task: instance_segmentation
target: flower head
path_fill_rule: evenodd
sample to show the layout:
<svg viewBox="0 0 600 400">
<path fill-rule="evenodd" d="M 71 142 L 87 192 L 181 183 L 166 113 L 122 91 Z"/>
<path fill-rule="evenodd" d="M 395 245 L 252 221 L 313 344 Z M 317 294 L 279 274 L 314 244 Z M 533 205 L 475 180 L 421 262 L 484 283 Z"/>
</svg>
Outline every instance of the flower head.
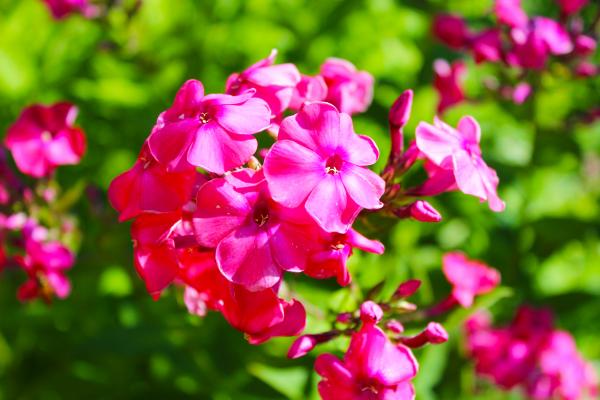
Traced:
<svg viewBox="0 0 600 400">
<path fill-rule="evenodd" d="M 11 152 L 16 164 L 20 171 L 28 175 L 38 178 L 50 175 L 60 165 L 78 164 L 85 151 L 86 143 L 83 131 L 73 125 L 77 114 L 77 108 L 69 103 L 61 102 L 49 106 L 41 105 L 35 105 L 25 108 L 14 124 L 9 127 L 5 142 L 6 146 Z"/>
<path fill-rule="evenodd" d="M 348 61 L 336 58 L 328 58 L 321 66 L 320 74 L 324 79 L 328 88 L 326 101 L 334 105 L 342 112 L 352 115 L 352 114 L 366 111 L 372 100 L 374 80 L 372 76 L 366 71 L 357 71 L 355 66 Z"/>
<path fill-rule="evenodd" d="M 299 113 L 284 120 L 280 130 L 278 140 L 272 147 L 265 160 L 264 171 L 273 199 L 284 206 L 292 208 L 304 205 L 305 209 L 325 231 L 343 233 L 347 231 L 362 208 L 377 209 L 383 205 L 379 200 L 384 191 L 384 182 L 378 175 L 364 167 L 372 164 L 377 160 L 379 153 L 375 144 L 369 137 L 358 135 L 354 132 L 350 115 L 338 112 L 332 104 L 316 102 L 305 105 Z"/>
</svg>

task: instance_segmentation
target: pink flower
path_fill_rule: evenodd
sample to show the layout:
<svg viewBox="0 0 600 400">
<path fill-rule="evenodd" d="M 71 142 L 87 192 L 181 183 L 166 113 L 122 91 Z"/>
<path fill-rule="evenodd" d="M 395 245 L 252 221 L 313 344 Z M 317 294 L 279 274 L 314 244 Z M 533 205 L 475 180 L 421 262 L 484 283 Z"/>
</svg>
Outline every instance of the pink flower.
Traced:
<svg viewBox="0 0 600 400">
<path fill-rule="evenodd" d="M 498 20 L 498 23 L 506 25 L 510 27 L 518 27 L 526 25 L 528 21 L 528 17 L 521 6 L 521 0 L 496 0 L 494 6 L 494 11 Z"/>
<path fill-rule="evenodd" d="M 467 116 L 459 121 L 457 129 L 451 127 L 437 118 L 433 125 L 421 122 L 416 129 L 416 143 L 418 148 L 437 169 L 437 180 L 445 181 L 437 187 L 447 186 L 451 188 L 452 182 L 448 174 L 452 174 L 458 188 L 464 193 L 478 197 L 482 201 L 488 201 L 491 210 L 498 212 L 504 210 L 505 204 L 497 195 L 498 178 L 495 171 L 486 165 L 481 156 L 481 150 L 479 145 L 481 133 L 479 125 L 474 118 Z M 434 178 L 435 174 L 430 179 Z"/>
<path fill-rule="evenodd" d="M 446 14 L 436 15 L 433 25 L 433 32 L 436 38 L 451 48 L 460 49 L 468 44 L 471 36 L 466 23 L 460 16 Z"/>
<path fill-rule="evenodd" d="M 289 106 L 289 108 L 296 111 L 300 110 L 305 102 L 321 101 L 325 99 L 327 95 L 327 86 L 323 78 L 318 75 L 313 77 L 305 75 L 301 75 L 301 80 L 296 86 L 291 100 Z"/>
<path fill-rule="evenodd" d="M 465 98 L 463 87 L 463 82 L 466 71 L 465 65 L 461 61 L 456 61 L 451 65 L 445 60 L 439 59 L 434 62 L 434 81 L 433 83 L 436 90 L 438 92 L 439 100 L 437 108 L 438 113 L 442 113 L 448 108 L 454 105 L 461 103 Z"/>
<path fill-rule="evenodd" d="M 139 215 L 144 212 L 155 213 L 175 212 L 188 202 L 192 201 L 192 190 L 196 179 L 205 180 L 202 175 L 197 173 L 192 166 L 183 170 L 170 172 L 162 165 L 157 162 L 148 149 L 147 145 L 144 145 L 138 159 L 132 168 L 118 176 L 112 181 L 108 190 L 108 196 L 111 204 L 120 214 L 119 218 L 121 222 Z"/>
<path fill-rule="evenodd" d="M 323 229 L 329 232 L 346 232 L 362 208 L 377 209 L 383 206 L 379 199 L 384 191 L 385 183 L 378 175 L 364 167 L 375 163 L 379 154 L 376 146 L 372 139 L 355 133 L 350 116 L 339 112 L 331 104 L 318 102 L 305 105 L 299 113 L 285 119 L 282 123 L 278 141 L 272 147 L 265 160 L 264 171 L 273 199 L 286 207 L 294 208 L 304 204 L 306 210 Z"/>
<path fill-rule="evenodd" d="M 338 284 L 345 286 L 349 284 L 351 279 L 346 263 L 355 248 L 375 254 L 383 254 L 384 250 L 383 244 L 379 241 L 368 239 L 353 229 L 349 229 L 345 234 L 338 233 L 316 232 L 311 236 L 315 239 L 312 247 L 310 256 L 304 272 L 308 276 L 319 279 L 323 279 L 332 277 L 336 277 Z"/>
<path fill-rule="evenodd" d="M 27 273 L 28 279 L 18 290 L 18 298 L 22 301 L 27 301 L 40 297 L 49 303 L 54 295 L 62 299 L 67 297 L 71 291 L 71 287 L 70 283 L 65 275 L 65 271 L 71 268 L 75 262 L 73 253 L 58 241 L 40 241 L 34 236 L 26 237 L 25 246 L 25 257 L 15 257 L 17 262 Z"/>
<path fill-rule="evenodd" d="M 284 270 L 298 272 L 305 269 L 312 238 L 306 236 L 307 224 L 313 223 L 302 209 L 286 209 L 272 200 L 262 173 L 247 169 L 236 172 L 225 178 L 215 179 L 200 187 L 197 198 L 197 210 L 193 218 L 198 242 L 203 246 L 216 249 L 216 261 L 221 272 L 229 281 L 243 286 L 252 291 L 258 291 L 278 285 Z"/>
<path fill-rule="evenodd" d="M 160 115 L 156 126 L 148 139 L 149 150 L 160 163 L 168 166 L 170 170 L 188 168 L 189 164 L 203 168 L 208 171 L 219 174 L 240 166 L 247 162 L 257 149 L 257 142 L 253 135 L 266 129 L 270 124 L 270 113 L 268 105 L 262 100 L 254 96 L 256 90 L 250 89 L 237 95 L 213 94 L 205 96 L 201 81 L 188 80 L 179 90 L 171 107 Z"/>
<path fill-rule="evenodd" d="M 361 316 L 363 320 L 363 324 L 360 330 L 352 335 L 350 345 L 343 361 L 328 353 L 320 355 L 317 359 L 315 365 L 316 372 L 323 378 L 318 385 L 319 393 L 324 400 L 355 400 L 359 399 L 386 400 L 407 400 L 414 399 L 415 393 L 411 380 L 417 373 L 418 365 L 410 350 L 402 345 L 394 345 L 380 328 L 375 325 L 378 321 L 365 316 L 361 306 Z M 374 316 L 381 315 L 375 312 Z"/>
<path fill-rule="evenodd" d="M 500 282 L 500 274 L 496 269 L 492 268 L 481 262 L 467 259 L 462 253 L 456 252 L 444 254 L 443 261 L 443 271 L 446 277 L 453 287 L 451 296 L 463 307 L 470 307 L 473 303 L 475 297 L 492 291 Z"/>
<path fill-rule="evenodd" d="M 54 104 L 50 106 L 36 105 L 25 108 L 14 124 L 9 127 L 5 142 L 6 146 L 11 152 L 20 171 L 28 175 L 38 178 L 50 175 L 56 167 L 61 165 L 78 164 L 85 151 L 86 141 L 82 130 L 73 126 L 77 113 L 77 108 L 72 104 L 63 102 Z"/>
<path fill-rule="evenodd" d="M 306 314 L 303 305 L 295 300 L 285 301 L 277 297 L 276 291 L 270 288 L 253 292 L 248 290 L 242 286 L 230 283 L 220 272 L 216 265 L 214 252 L 191 250 L 185 251 L 180 258 L 180 263 L 182 267 L 179 277 L 188 285 L 188 289 L 193 291 L 193 299 L 188 295 L 188 307 L 197 312 L 203 308 L 221 312 L 225 319 L 235 328 L 245 333 L 250 344 L 258 344 L 278 336 L 295 336 L 301 333 L 304 329 Z"/>
<path fill-rule="evenodd" d="M 588 4 L 589 0 L 557 0 L 561 8 L 562 12 L 566 15 L 574 14 L 575 13 L 579 12 L 581 8 L 582 8 Z"/>
<path fill-rule="evenodd" d="M 328 58 L 321 66 L 321 70 L 320 74 L 324 79 L 328 87 L 328 91 L 326 101 L 334 105 L 342 112 L 350 115 L 366 111 L 372 100 L 373 94 L 374 79 L 367 71 L 357 71 L 355 66 L 348 61 L 336 58 Z"/>
<path fill-rule="evenodd" d="M 519 105 L 525 102 L 532 92 L 532 88 L 530 84 L 526 82 L 521 82 L 516 85 L 512 91 L 512 100 L 514 103 Z"/>
<path fill-rule="evenodd" d="M 512 30 L 510 35 L 514 45 L 513 51 L 507 57 L 508 62 L 513 65 L 520 66 L 525 68 L 540 69 L 544 67 L 550 54 L 557 55 L 562 55 L 570 53 L 573 49 L 573 44 L 567 31 L 557 22 L 549 18 L 541 17 L 535 17 L 530 21 L 529 25 L 522 28 L 516 28 Z"/>
<path fill-rule="evenodd" d="M 256 91 L 255 97 L 262 99 L 267 103 L 270 109 L 270 119 L 277 120 L 290 105 L 296 88 L 301 81 L 301 76 L 296 66 L 290 63 L 282 64 L 273 64 L 278 51 L 274 49 L 266 59 L 257 62 L 239 74 L 233 74 L 227 79 L 226 90 L 227 94 L 238 95 L 252 89 Z"/>
<path fill-rule="evenodd" d="M 86 18 L 93 18 L 98 15 L 99 11 L 97 7 L 91 4 L 89 0 L 43 0 L 46 5 L 50 10 L 54 19 L 62 19 L 71 14 L 77 13 L 82 15 Z"/>
<path fill-rule="evenodd" d="M 471 49 L 476 63 L 489 62 L 496 62 L 502 60 L 503 55 L 501 38 L 499 29 L 488 29 L 474 36 L 471 42 Z"/>
</svg>

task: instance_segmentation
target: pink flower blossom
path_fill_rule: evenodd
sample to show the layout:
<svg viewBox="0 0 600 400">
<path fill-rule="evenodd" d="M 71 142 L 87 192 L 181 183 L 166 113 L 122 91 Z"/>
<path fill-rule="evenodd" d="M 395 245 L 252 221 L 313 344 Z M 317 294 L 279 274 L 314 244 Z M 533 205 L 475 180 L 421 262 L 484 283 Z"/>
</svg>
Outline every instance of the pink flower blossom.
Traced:
<svg viewBox="0 0 600 400">
<path fill-rule="evenodd" d="M 355 134 L 350 116 L 337 111 L 331 104 L 318 102 L 305 105 L 299 113 L 285 119 L 282 123 L 278 141 L 272 147 L 265 160 L 264 171 L 273 199 L 287 207 L 294 208 L 304 204 L 306 210 L 323 229 L 329 232 L 346 232 L 362 208 L 377 209 L 383 206 L 379 199 L 384 191 L 385 183 L 378 175 L 364 167 L 373 164 L 377 159 L 379 154 L 375 143 L 369 137 Z"/>
<path fill-rule="evenodd" d="M 467 259 L 462 253 L 456 252 L 444 254 L 443 261 L 443 271 L 446 277 L 453 287 L 451 296 L 463 307 L 470 307 L 473 303 L 474 298 L 479 295 L 487 293 L 493 290 L 500 282 L 500 274 L 496 269 L 492 268 L 481 262 Z"/>
<path fill-rule="evenodd" d="M 157 162 L 149 151 L 147 145 L 144 145 L 138 159 L 132 168 L 118 176 L 112 181 L 108 190 L 108 195 L 111 205 L 120 213 L 119 220 L 123 221 L 137 216 L 145 212 L 156 213 L 173 212 L 178 210 L 188 202 L 192 201 L 192 190 L 197 179 L 204 180 L 202 175 L 198 174 L 192 166 L 182 170 L 169 172 L 167 168 Z"/>
<path fill-rule="evenodd" d="M 282 64 L 273 64 L 277 54 L 277 50 L 272 50 L 271 54 L 265 59 L 259 61 L 240 73 L 233 74 L 227 79 L 226 90 L 227 94 L 238 95 L 252 89 L 256 91 L 255 97 L 262 99 L 267 103 L 270 109 L 270 119 L 277 120 L 290 105 L 294 96 L 295 89 L 301 82 L 301 76 L 296 66 L 290 63 Z"/>
<path fill-rule="evenodd" d="M 18 298 L 22 301 L 28 301 L 39 297 L 43 299 L 49 303 L 54 295 L 61 299 L 65 298 L 70 294 L 71 288 L 70 283 L 65 275 L 65 271 L 71 268 L 75 262 L 73 253 L 61 243 L 57 241 L 40 241 L 34 236 L 28 236 L 25 242 L 25 256 L 19 256 L 15 257 L 16 261 L 27 273 L 28 279 L 18 290 Z"/>
<path fill-rule="evenodd" d="M 512 91 L 512 101 L 516 104 L 523 104 L 527 99 L 530 95 L 532 91 L 532 88 L 530 84 L 526 82 L 521 82 L 516 85 Z"/>
<path fill-rule="evenodd" d="M 363 324 L 360 330 L 352 335 L 350 345 L 343 361 L 328 353 L 320 355 L 317 359 L 315 365 L 316 372 L 323 378 L 318 385 L 319 393 L 324 400 L 352 400 L 361 399 L 384 400 L 407 400 L 414 399 L 415 393 L 411 380 L 417 373 L 418 365 L 411 352 L 408 348 L 402 345 L 394 345 L 380 328 L 375 325 L 379 320 L 365 317 L 363 307 L 361 307 L 361 316 L 363 320 Z M 380 317 L 381 313 L 375 313 L 372 315 Z"/>
<path fill-rule="evenodd" d="M 249 290 L 256 291 L 272 287 L 278 284 L 284 271 L 300 272 L 305 269 L 312 238 L 306 237 L 307 224 L 313 225 L 311 218 L 301 209 L 287 209 L 273 201 L 262 173 L 247 169 L 236 172 L 225 178 L 215 179 L 200 187 L 197 198 L 197 210 L 194 216 L 194 222 L 198 242 L 203 246 L 216 249 L 216 258 L 220 271 L 230 282 L 242 285 Z"/>
<path fill-rule="evenodd" d="M 28 175 L 38 178 L 50 175 L 56 167 L 61 165 L 78 164 L 85 151 L 86 143 L 83 131 L 73 126 L 77 113 L 77 108 L 72 104 L 63 102 L 54 104 L 50 106 L 36 105 L 25 108 L 14 124 L 9 127 L 5 142 L 6 146 L 11 152 L 16 164 L 20 171 Z"/>
<path fill-rule="evenodd" d="M 472 36 L 471 49 L 476 63 L 489 62 L 496 62 L 502 60 L 503 55 L 501 38 L 499 29 L 489 29 Z"/>
<path fill-rule="evenodd" d="M 438 113 L 442 113 L 448 108 L 454 105 L 461 103 L 465 98 L 463 87 L 463 82 L 466 71 L 465 65 L 459 61 L 450 64 L 445 60 L 439 59 L 434 62 L 434 80 L 433 85 L 438 93 L 439 99 L 437 109 Z"/>
<path fill-rule="evenodd" d="M 99 11 L 97 7 L 91 4 L 89 0 L 43 0 L 46 5 L 50 10 L 54 19 L 62 19 L 71 14 L 77 13 L 82 15 L 86 18 L 93 18 L 98 15 Z"/>
<path fill-rule="evenodd" d="M 459 121 L 457 129 L 451 127 L 437 118 L 433 125 L 421 122 L 416 129 L 416 143 L 418 148 L 435 167 L 435 172 L 430 175 L 430 180 L 436 180 L 435 188 L 452 187 L 452 175 L 458 188 L 464 193 L 478 197 L 482 201 L 487 201 L 492 210 L 498 212 L 503 210 L 505 206 L 503 201 L 497 196 L 497 186 L 499 181 L 495 171 L 486 165 L 481 156 L 481 150 L 479 145 L 481 133 L 479 125 L 474 118 L 467 116 Z M 421 188 L 421 194 L 425 190 Z"/>
<path fill-rule="evenodd" d="M 369 239 L 352 229 L 343 234 L 337 233 L 317 232 L 312 236 L 315 240 L 310 251 L 309 261 L 306 266 L 304 273 L 309 276 L 314 278 L 321 279 L 336 277 L 338 284 L 345 286 L 349 284 L 351 279 L 346 263 L 355 248 L 375 254 L 383 254 L 384 250 L 383 244 L 378 241 Z"/>
<path fill-rule="evenodd" d="M 466 23 L 460 16 L 446 14 L 436 15 L 433 25 L 433 32 L 436 38 L 451 48 L 456 49 L 460 49 L 468 44 L 471 36 Z"/>
<path fill-rule="evenodd" d="M 289 106 L 289 108 L 296 111 L 300 110 L 305 102 L 321 101 L 326 99 L 327 93 L 327 86 L 323 78 L 319 75 L 313 77 L 313 76 L 302 75 L 300 81 L 296 86 L 291 100 Z"/>
<path fill-rule="evenodd" d="M 518 27 L 526 25 L 528 21 L 528 17 L 521 6 L 521 0 L 496 0 L 494 6 L 494 11 L 498 20 L 498 23 L 506 25 L 510 27 Z"/>
<path fill-rule="evenodd" d="M 222 174 L 247 162 L 257 149 L 257 142 L 253 135 L 266 129 L 270 124 L 270 111 L 266 102 L 256 97 L 254 89 L 245 90 L 238 95 L 212 94 L 205 96 L 201 81 L 188 80 L 179 90 L 171 107 L 160 115 L 156 126 L 148 139 L 148 146 L 154 158 L 172 170 L 186 168 L 191 164 L 217 174 Z"/>
<path fill-rule="evenodd" d="M 507 56 L 508 62 L 512 65 L 535 69 L 540 69 L 544 67 L 550 54 L 557 55 L 562 55 L 570 53 L 573 49 L 573 44 L 567 31 L 557 22 L 549 18 L 541 17 L 535 17 L 530 22 L 528 26 L 520 28 L 516 28 L 511 31 L 510 36 L 514 44 L 513 49 Z"/>
<path fill-rule="evenodd" d="M 374 79 L 367 71 L 357 71 L 355 66 L 346 60 L 335 58 L 328 58 L 321 66 L 320 74 L 324 79 L 328 87 L 328 91 L 326 101 L 334 105 L 342 112 L 350 115 L 366 111 L 372 100 L 373 94 Z"/>
<path fill-rule="evenodd" d="M 575 45 L 574 52 L 579 55 L 583 56 L 587 56 L 593 54 L 597 47 L 597 41 L 593 37 L 585 35 L 578 35 L 575 39 Z"/>
<path fill-rule="evenodd" d="M 580 11 L 581 9 L 582 8 L 588 4 L 589 0 L 557 0 L 561 8 L 562 12 L 566 15 L 574 14 Z"/>
</svg>

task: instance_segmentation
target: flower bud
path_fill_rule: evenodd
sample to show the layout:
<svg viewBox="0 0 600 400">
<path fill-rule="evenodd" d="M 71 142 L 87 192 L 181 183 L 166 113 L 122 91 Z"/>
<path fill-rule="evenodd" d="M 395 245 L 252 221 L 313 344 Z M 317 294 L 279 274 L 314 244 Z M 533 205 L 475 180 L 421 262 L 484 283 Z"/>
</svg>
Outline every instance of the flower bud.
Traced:
<svg viewBox="0 0 600 400">
<path fill-rule="evenodd" d="M 443 326 L 438 323 L 434 322 L 430 322 L 422 332 L 415 336 L 411 337 L 402 338 L 401 342 L 408 347 L 415 348 L 423 346 L 428 343 L 435 344 L 445 343 L 448 339 L 448 335 L 446 331 Z"/>
<path fill-rule="evenodd" d="M 361 305 L 360 310 L 360 317 L 364 324 L 375 324 L 381 320 L 383 316 L 383 311 L 379 305 L 372 301 L 366 301 Z"/>
<path fill-rule="evenodd" d="M 392 332 L 398 334 L 400 334 L 404 332 L 404 327 L 401 322 L 400 322 L 396 320 L 391 320 L 386 323 L 386 328 Z"/>
<path fill-rule="evenodd" d="M 411 218 L 423 222 L 437 222 L 441 221 L 442 217 L 436 209 L 427 202 L 422 200 L 415 201 L 417 202 L 412 203 L 407 206 L 402 207 L 394 211 L 394 214 L 400 218 Z"/>
<path fill-rule="evenodd" d="M 389 123 L 392 128 L 400 129 L 405 126 L 408 121 L 410 117 L 412 107 L 413 97 L 413 91 L 409 89 L 403 92 L 396 100 L 393 104 L 390 110 L 389 117 Z"/>
<path fill-rule="evenodd" d="M 439 40 L 451 48 L 458 49 L 464 46 L 468 43 L 470 34 L 469 34 L 467 26 L 465 22 L 461 17 L 453 15 L 446 14 L 444 15 L 437 15 L 433 23 L 433 33 L 436 37 Z"/>
<path fill-rule="evenodd" d="M 411 279 L 400 284 L 395 293 L 393 297 L 404 298 L 409 297 L 413 295 L 419 288 L 421 284 L 421 280 Z"/>
<path fill-rule="evenodd" d="M 592 37 L 585 35 L 578 35 L 575 40 L 575 47 L 574 51 L 576 54 L 584 56 L 592 54 L 596 51 L 597 44 L 596 40 Z"/>
<path fill-rule="evenodd" d="M 302 357 L 312 350 L 319 343 L 314 335 L 302 335 L 295 340 L 290 347 L 288 352 L 287 357 L 291 359 L 296 359 Z"/>
</svg>

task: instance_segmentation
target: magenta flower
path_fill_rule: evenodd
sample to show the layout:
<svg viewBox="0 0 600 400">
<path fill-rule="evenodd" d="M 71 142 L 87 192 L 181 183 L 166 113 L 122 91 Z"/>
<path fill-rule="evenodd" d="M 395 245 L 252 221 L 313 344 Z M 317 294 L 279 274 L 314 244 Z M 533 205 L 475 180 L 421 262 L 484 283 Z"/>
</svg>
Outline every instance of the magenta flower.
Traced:
<svg viewBox="0 0 600 400">
<path fill-rule="evenodd" d="M 372 100 L 373 94 L 374 79 L 367 71 L 357 71 L 355 66 L 348 61 L 336 58 L 328 58 L 321 66 L 320 74 L 324 79 L 328 87 L 328 91 L 326 101 L 334 105 L 343 113 L 352 114 L 366 111 Z"/>
<path fill-rule="evenodd" d="M 467 45 L 468 45 L 471 35 L 464 19 L 460 16 L 445 14 L 440 14 L 435 17 L 433 24 L 433 33 L 437 39 L 451 48 L 455 49 L 459 49 Z"/>
<path fill-rule="evenodd" d="M 496 0 L 494 6 L 494 11 L 497 17 L 498 23 L 506 25 L 512 28 L 515 27 L 520 27 L 526 25 L 529 19 L 527 15 L 521 7 L 521 0 Z"/>
<path fill-rule="evenodd" d="M 301 82 L 301 76 L 296 66 L 290 63 L 282 64 L 273 64 L 278 51 L 274 49 L 267 58 L 259 61 L 248 68 L 244 71 L 238 74 L 233 74 L 227 79 L 226 88 L 226 93 L 234 95 L 239 95 L 251 89 L 256 91 L 255 97 L 262 99 L 268 104 L 271 114 L 271 119 L 277 120 L 290 105 L 293 97 L 296 86 Z"/>
<path fill-rule="evenodd" d="M 57 241 L 43 241 L 36 237 L 38 235 L 31 235 L 26 238 L 25 245 L 25 251 L 26 253 L 24 257 L 15 257 L 17 262 L 27 273 L 28 279 L 18 290 L 18 298 L 22 301 L 28 301 L 40 297 L 49 303 L 54 295 L 61 299 L 65 298 L 70 294 L 71 288 L 70 283 L 65 274 L 66 270 L 70 269 L 73 265 L 75 261 L 73 253 L 61 243 Z"/>
<path fill-rule="evenodd" d="M 302 209 L 286 209 L 272 200 L 262 173 L 245 169 L 223 178 L 211 180 L 200 188 L 197 198 L 197 210 L 194 216 L 197 239 L 200 245 L 210 248 L 216 248 L 216 258 L 219 269 L 230 282 L 241 285 L 252 291 L 256 291 L 273 287 L 279 282 L 284 271 L 301 272 L 305 267 L 312 239 L 304 233 L 313 222 Z"/>
<path fill-rule="evenodd" d="M 417 373 L 418 365 L 411 352 L 408 348 L 402 345 L 394 345 L 376 324 L 380 320 L 382 312 L 365 315 L 367 311 L 361 307 L 361 317 L 363 324 L 360 330 L 352 335 L 350 345 L 343 361 L 331 354 L 323 354 L 318 357 L 315 364 L 315 370 L 323 379 L 318 385 L 319 393 L 324 400 L 407 400 L 414 399 L 415 393 L 411 380 Z M 379 307 L 372 302 L 373 307 Z"/>
<path fill-rule="evenodd" d="M 170 172 L 162 165 L 157 162 L 149 151 L 147 145 L 144 145 L 138 159 L 132 168 L 118 176 L 112 181 L 108 190 L 109 201 L 115 210 L 119 212 L 119 221 L 124 221 L 137 216 L 144 212 L 155 213 L 173 212 L 178 210 L 184 205 L 192 200 L 192 191 L 197 179 L 203 180 L 203 175 L 197 173 L 192 166 L 183 170 Z"/>
<path fill-rule="evenodd" d="M 322 101 L 326 98 L 328 89 L 323 77 L 318 75 L 313 77 L 313 76 L 302 75 L 300 81 L 295 87 L 291 101 L 290 100 L 289 108 L 296 111 L 300 110 L 305 102 Z"/>
<path fill-rule="evenodd" d="M 80 14 L 86 18 L 93 18 L 98 15 L 99 11 L 97 7 L 91 4 L 89 0 L 43 0 L 46 5 L 50 10 L 54 19 L 59 20 L 64 18 L 71 14 L 77 13 Z"/>
<path fill-rule="evenodd" d="M 463 82 L 466 71 L 465 65 L 459 61 L 450 64 L 445 60 L 439 59 L 434 62 L 434 81 L 433 83 L 436 90 L 438 92 L 439 100 L 437 108 L 438 113 L 442 113 L 448 108 L 454 105 L 461 103 L 465 98 L 463 87 Z"/>
<path fill-rule="evenodd" d="M 481 150 L 479 145 L 481 133 L 479 125 L 474 118 L 467 116 L 459 121 L 457 129 L 451 127 L 437 118 L 433 125 L 421 122 L 416 129 L 416 143 L 418 148 L 439 170 L 437 177 L 450 187 L 454 183 L 448 179 L 451 172 L 458 188 L 464 193 L 478 197 L 482 201 L 487 201 L 491 210 L 498 212 L 503 210 L 505 206 L 503 201 L 497 195 L 498 178 L 495 171 L 486 165 L 481 156 Z"/>
<path fill-rule="evenodd" d="M 488 29 L 472 37 L 471 48 L 476 63 L 489 62 L 496 62 L 502 60 L 503 55 L 501 38 L 499 29 Z"/>
<path fill-rule="evenodd" d="M 156 125 L 148 139 L 148 145 L 152 154 L 160 163 L 168 166 L 170 170 L 185 168 L 190 164 L 214 173 L 220 174 L 245 164 L 256 151 L 257 142 L 253 135 L 266 129 L 270 124 L 270 111 L 268 105 L 262 100 L 254 96 L 255 90 L 248 90 L 238 95 L 213 94 L 205 96 L 202 83 L 195 80 L 188 80 L 179 90 L 171 107 L 160 115 Z"/>
<path fill-rule="evenodd" d="M 385 183 L 378 175 L 364 167 L 375 163 L 379 154 L 373 139 L 354 133 L 351 116 L 338 112 L 332 104 L 317 102 L 305 105 L 299 113 L 284 120 L 280 130 L 278 140 L 272 147 L 265 160 L 264 171 L 273 199 L 286 207 L 293 208 L 300 206 L 304 203 L 305 209 L 325 231 L 343 233 L 347 231 L 362 208 L 377 209 L 383 206 L 379 199 L 384 191 Z"/>
<path fill-rule="evenodd" d="M 507 56 L 507 60 L 509 64 L 526 68 L 539 69 L 544 67 L 550 54 L 555 55 L 562 55 L 570 53 L 574 47 L 568 32 L 556 21 L 549 18 L 541 17 L 534 17 L 526 27 L 512 29 L 510 35 L 514 45 L 513 49 Z"/>
<path fill-rule="evenodd" d="M 469 260 L 461 252 L 452 252 L 444 255 L 443 260 L 443 271 L 446 277 L 453 287 L 451 296 L 463 307 L 470 307 L 473 303 L 475 297 L 492 291 L 500 282 L 500 275 L 498 271 L 479 261 Z"/>
<path fill-rule="evenodd" d="M 560 6 L 563 13 L 563 14 L 568 15 L 573 14 L 579 12 L 582 8 L 588 4 L 589 0 L 557 0 Z"/>
<path fill-rule="evenodd" d="M 62 102 L 50 106 L 36 105 L 25 108 L 14 124 L 9 127 L 5 142 L 6 146 L 11 152 L 16 164 L 20 171 L 28 175 L 38 178 L 50 175 L 56 167 L 61 165 L 78 164 L 85 151 L 86 141 L 82 130 L 73 126 L 77 113 L 77 108 L 70 103 Z"/>
</svg>

